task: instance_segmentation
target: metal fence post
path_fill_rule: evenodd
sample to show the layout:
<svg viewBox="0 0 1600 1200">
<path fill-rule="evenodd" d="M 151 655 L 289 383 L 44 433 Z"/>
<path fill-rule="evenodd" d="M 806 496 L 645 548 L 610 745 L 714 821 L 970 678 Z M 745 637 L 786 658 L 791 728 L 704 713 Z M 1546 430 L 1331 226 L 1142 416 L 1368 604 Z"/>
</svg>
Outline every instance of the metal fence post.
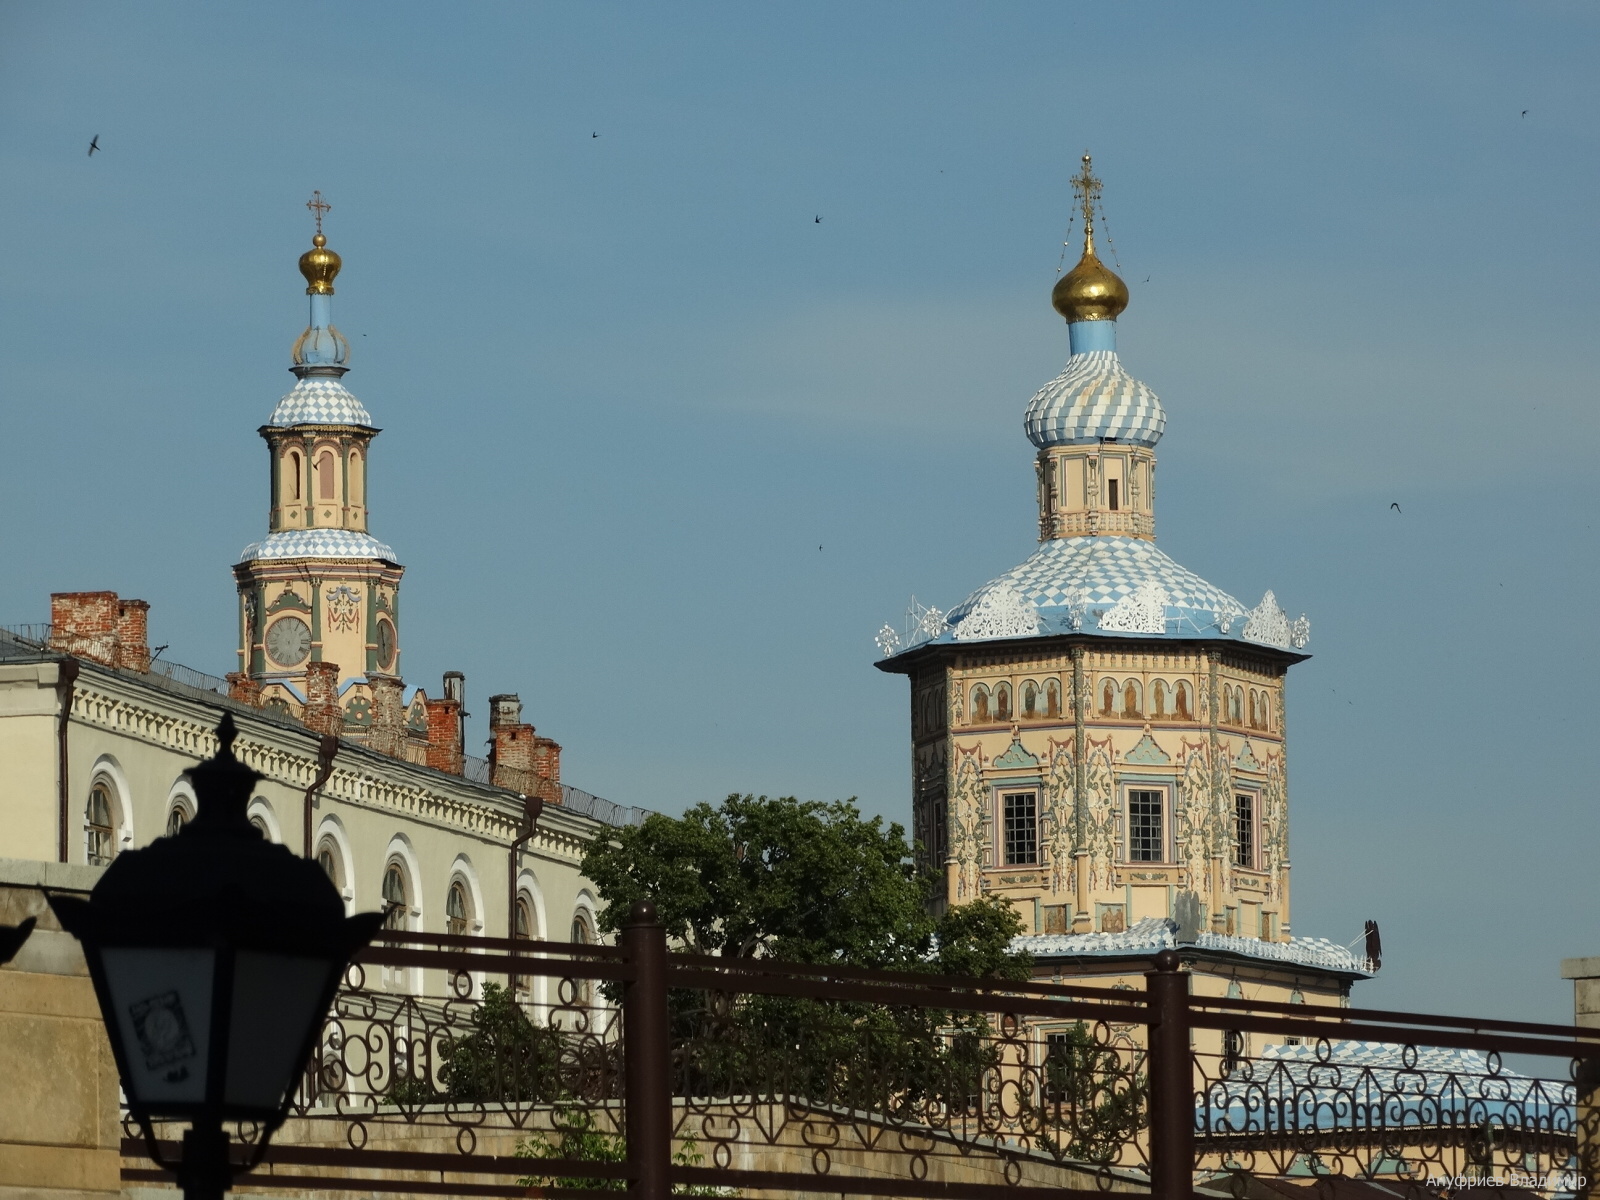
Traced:
<svg viewBox="0 0 1600 1200">
<path fill-rule="evenodd" d="M 666 937 L 652 901 L 642 900 L 634 902 L 620 937 L 634 976 L 625 986 L 623 1004 L 625 1071 L 625 1124 L 631 1196 L 634 1200 L 669 1200 L 672 1135 L 672 1089 L 666 979 Z"/>
<path fill-rule="evenodd" d="M 1178 954 L 1170 950 L 1159 952 L 1154 961 L 1155 970 L 1146 974 L 1148 999 L 1152 1010 L 1149 1031 L 1149 1109 L 1151 1190 L 1152 1200 L 1189 1200 L 1193 1193 L 1195 1107 L 1187 973 L 1181 971 Z"/>
</svg>

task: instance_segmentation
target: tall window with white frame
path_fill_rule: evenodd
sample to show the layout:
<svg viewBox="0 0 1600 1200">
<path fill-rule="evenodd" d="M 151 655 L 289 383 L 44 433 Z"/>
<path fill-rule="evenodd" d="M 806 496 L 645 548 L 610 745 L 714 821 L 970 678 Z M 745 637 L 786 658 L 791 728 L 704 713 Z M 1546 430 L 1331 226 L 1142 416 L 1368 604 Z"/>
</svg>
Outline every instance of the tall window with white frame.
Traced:
<svg viewBox="0 0 1600 1200">
<path fill-rule="evenodd" d="M 1128 861 L 1141 862 L 1164 862 L 1166 853 L 1164 792 L 1158 789 L 1130 789 L 1128 793 Z"/>
<path fill-rule="evenodd" d="M 571 942 L 581 945 L 595 944 L 598 939 L 591 919 L 587 911 L 580 908 L 575 912 L 571 929 Z M 588 1008 L 593 1002 L 593 980 L 575 976 L 572 982 L 572 998 L 575 1005 Z"/>
<path fill-rule="evenodd" d="M 116 834 L 113 816 L 114 802 L 109 784 L 103 780 L 98 780 L 92 785 L 86 812 L 86 860 L 91 865 L 106 865 L 116 854 Z"/>
<path fill-rule="evenodd" d="M 1029 791 L 1001 793 L 1002 832 L 1003 836 L 1001 866 L 1035 865 L 1038 858 L 1038 806 L 1037 791 Z"/>
<path fill-rule="evenodd" d="M 1247 792 L 1240 792 L 1235 794 L 1235 833 L 1234 862 L 1236 866 L 1253 869 L 1256 865 L 1256 810 L 1255 795 Z"/>
<path fill-rule="evenodd" d="M 534 922 L 531 898 L 525 894 L 519 894 L 514 906 L 512 935 L 514 939 L 524 941 L 533 940 Z M 532 991 L 532 977 L 528 975 L 516 975 L 516 991 L 519 996 L 525 997 Z"/>
<path fill-rule="evenodd" d="M 446 909 L 446 933 L 452 936 L 466 936 L 469 932 L 469 907 L 465 886 L 459 881 L 453 881 L 447 894 Z"/>
<path fill-rule="evenodd" d="M 390 863 L 385 871 L 382 886 L 383 910 L 384 915 L 383 928 L 391 930 L 404 930 L 409 912 L 409 902 L 404 874 L 398 863 Z"/>
</svg>

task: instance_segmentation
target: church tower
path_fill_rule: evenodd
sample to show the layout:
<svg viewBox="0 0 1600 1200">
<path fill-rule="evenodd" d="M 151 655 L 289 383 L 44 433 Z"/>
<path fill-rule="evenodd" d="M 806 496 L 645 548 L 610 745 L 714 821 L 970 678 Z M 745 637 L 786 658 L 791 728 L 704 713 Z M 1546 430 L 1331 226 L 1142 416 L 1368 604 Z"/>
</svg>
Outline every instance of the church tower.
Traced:
<svg viewBox="0 0 1600 1200">
<path fill-rule="evenodd" d="M 399 585 L 403 570 L 392 549 L 369 533 L 368 465 L 371 442 L 379 432 L 366 408 L 343 384 L 350 357 L 349 343 L 332 322 L 333 285 L 343 263 L 322 232 L 322 216 L 329 209 L 318 192 L 308 206 L 317 216 L 312 246 L 298 261 L 309 299 L 309 325 L 293 344 L 291 368 L 297 380 L 259 431 L 268 448 L 269 533 L 244 549 L 234 568 L 239 597 L 240 674 L 259 690 L 263 705 L 336 732 L 348 725 L 358 729 L 370 720 L 374 682 L 391 681 L 397 697 L 400 654 Z"/>
<path fill-rule="evenodd" d="M 1155 451 L 1167 419 L 1157 394 L 1126 371 L 1116 350 L 1117 320 L 1129 303 L 1128 286 L 1100 259 L 1094 241 L 1101 185 L 1086 154 L 1074 184 L 1083 223 L 1081 260 L 1055 284 L 1051 303 L 1066 321 L 1070 354 L 1064 371 L 1038 391 L 1025 410 L 1024 429 L 1035 451 L 1040 546 L 1025 562 L 980 587 L 948 613 L 914 604 L 904 627 L 880 632 L 881 670 L 910 678 L 914 830 L 928 866 L 944 875 L 944 903 L 961 904 L 986 894 L 1010 899 L 1040 957 L 1076 962 L 1081 954 L 1136 954 L 1177 941 L 1210 945 L 1218 954 L 1320 964 L 1353 978 L 1365 973 L 1354 956 L 1330 943 L 1291 936 L 1285 677 L 1304 658 L 1310 623 L 1288 618 L 1269 591 L 1253 609 L 1182 567 L 1156 547 Z"/>
</svg>

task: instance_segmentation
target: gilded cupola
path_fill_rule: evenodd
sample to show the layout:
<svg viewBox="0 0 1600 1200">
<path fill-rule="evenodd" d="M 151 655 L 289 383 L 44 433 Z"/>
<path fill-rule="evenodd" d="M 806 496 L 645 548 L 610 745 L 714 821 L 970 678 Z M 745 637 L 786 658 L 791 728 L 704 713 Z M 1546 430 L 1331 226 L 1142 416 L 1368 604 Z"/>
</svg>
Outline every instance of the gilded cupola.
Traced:
<svg viewBox="0 0 1600 1200">
<path fill-rule="evenodd" d="M 1052 306 L 1070 323 L 1115 320 L 1128 305 L 1129 291 L 1123 280 L 1099 260 L 1094 248 L 1094 206 L 1101 188 L 1100 181 L 1091 173 L 1091 158 L 1086 153 L 1082 159 L 1082 173 L 1072 181 L 1081 199 L 1084 224 L 1084 243 L 1082 256 L 1077 265 L 1057 282 L 1052 293 Z"/>
</svg>

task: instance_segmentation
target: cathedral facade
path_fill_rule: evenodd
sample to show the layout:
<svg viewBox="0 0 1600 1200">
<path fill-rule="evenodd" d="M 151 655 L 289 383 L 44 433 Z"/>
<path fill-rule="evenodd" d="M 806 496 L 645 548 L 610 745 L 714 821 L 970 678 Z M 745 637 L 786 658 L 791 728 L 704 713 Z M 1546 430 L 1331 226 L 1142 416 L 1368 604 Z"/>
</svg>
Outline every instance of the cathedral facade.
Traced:
<svg viewBox="0 0 1600 1200">
<path fill-rule="evenodd" d="M 1051 302 L 1068 323 L 1068 365 L 1027 404 L 1023 427 L 1034 450 L 1040 546 L 1025 562 L 983 585 L 947 613 L 914 605 L 904 629 L 880 631 L 881 668 L 910 682 L 914 833 L 926 866 L 943 875 L 942 904 L 957 905 L 986 894 L 1008 898 L 1028 930 L 1023 942 L 1041 962 L 1088 970 L 1137 965 L 1157 949 L 1180 945 L 1214 966 L 1333 996 L 1376 965 L 1330 942 L 1294 936 L 1291 921 L 1285 678 L 1304 657 L 1310 622 L 1286 615 L 1270 591 L 1250 607 L 1175 562 L 1156 546 L 1156 449 L 1167 419 L 1158 396 L 1124 369 L 1116 349 L 1116 321 L 1128 304 L 1128 288 L 1097 256 L 1093 227 L 1099 188 L 1086 156 L 1076 185 L 1084 219 L 1082 259 L 1056 284 Z"/>
</svg>

